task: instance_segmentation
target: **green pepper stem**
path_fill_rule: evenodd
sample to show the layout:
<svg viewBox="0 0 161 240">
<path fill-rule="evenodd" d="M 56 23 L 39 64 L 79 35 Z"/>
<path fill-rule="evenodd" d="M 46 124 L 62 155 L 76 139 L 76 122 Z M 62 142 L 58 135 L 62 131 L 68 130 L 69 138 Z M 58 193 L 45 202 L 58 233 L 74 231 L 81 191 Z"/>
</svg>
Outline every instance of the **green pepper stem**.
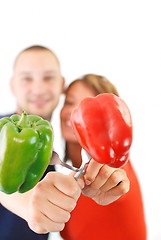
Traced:
<svg viewBox="0 0 161 240">
<path fill-rule="evenodd" d="M 27 118 L 27 114 L 25 110 L 23 110 L 21 116 L 21 117 L 17 124 L 17 126 L 21 131 L 23 128 L 27 128 L 28 126 Z"/>
</svg>

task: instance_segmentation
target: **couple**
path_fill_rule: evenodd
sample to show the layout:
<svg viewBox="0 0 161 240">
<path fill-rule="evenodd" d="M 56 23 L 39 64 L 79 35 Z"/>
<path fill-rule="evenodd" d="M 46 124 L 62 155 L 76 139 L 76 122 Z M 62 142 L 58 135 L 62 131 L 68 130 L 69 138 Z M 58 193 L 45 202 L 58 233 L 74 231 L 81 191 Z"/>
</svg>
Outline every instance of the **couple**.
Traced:
<svg viewBox="0 0 161 240">
<path fill-rule="evenodd" d="M 136 175 L 131 165 L 130 161 L 121 169 L 114 169 L 104 165 L 99 164 L 92 160 L 86 174 L 84 179 L 79 179 L 77 183 L 72 176 L 66 176 L 58 172 L 54 172 L 50 165 L 47 170 L 48 172 L 43 180 L 38 183 L 33 189 L 23 194 L 16 193 L 11 195 L 0 193 L 1 206 L 0 207 L 0 222 L 1 226 L 0 239 L 9 240 L 17 240 L 21 239 L 26 240 L 39 240 L 48 238 L 48 232 L 61 231 L 61 236 L 66 240 L 93 240 L 97 239 L 124 240 L 146 240 L 146 229 L 140 189 Z M 53 110 L 55 109 L 59 101 L 60 94 L 64 91 L 64 79 L 61 74 L 60 65 L 59 61 L 55 54 L 49 49 L 42 46 L 32 46 L 22 51 L 17 57 L 14 64 L 13 75 L 11 82 L 11 88 L 16 99 L 17 103 L 16 113 L 21 114 L 22 109 L 26 109 L 28 113 L 38 115 L 49 121 L 51 120 Z M 62 135 L 66 142 L 66 149 L 65 160 L 70 159 L 75 167 L 79 167 L 81 163 L 80 146 L 77 142 L 70 127 L 69 121 L 71 112 L 85 96 L 95 96 L 100 93 L 109 92 L 119 95 L 114 86 L 104 77 L 92 74 L 88 74 L 73 82 L 65 91 L 66 95 L 64 105 L 61 112 L 61 121 Z M 120 181 L 122 183 L 117 186 Z"/>
</svg>

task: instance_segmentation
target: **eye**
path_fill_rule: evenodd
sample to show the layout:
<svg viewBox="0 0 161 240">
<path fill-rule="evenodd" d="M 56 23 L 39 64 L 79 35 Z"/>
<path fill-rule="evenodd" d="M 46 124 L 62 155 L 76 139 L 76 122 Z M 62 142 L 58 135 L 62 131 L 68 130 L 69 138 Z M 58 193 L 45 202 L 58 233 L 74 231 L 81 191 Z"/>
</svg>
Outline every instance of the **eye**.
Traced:
<svg viewBox="0 0 161 240">
<path fill-rule="evenodd" d="M 23 82 L 31 82 L 32 80 L 32 78 L 28 76 L 24 77 L 21 79 Z"/>
<path fill-rule="evenodd" d="M 52 81 L 56 78 L 55 77 L 51 75 L 46 75 L 48 76 L 44 76 L 44 81 Z"/>
<path fill-rule="evenodd" d="M 64 105 L 73 105 L 74 104 L 72 100 L 70 100 L 66 99 L 64 103 Z"/>
</svg>

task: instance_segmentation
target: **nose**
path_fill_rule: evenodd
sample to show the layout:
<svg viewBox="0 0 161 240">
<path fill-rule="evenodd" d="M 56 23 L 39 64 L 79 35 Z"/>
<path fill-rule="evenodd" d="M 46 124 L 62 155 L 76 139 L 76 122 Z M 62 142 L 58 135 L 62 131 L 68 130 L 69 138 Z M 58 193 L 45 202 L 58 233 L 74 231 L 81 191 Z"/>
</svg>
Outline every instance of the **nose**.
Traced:
<svg viewBox="0 0 161 240">
<path fill-rule="evenodd" d="M 42 95 L 46 93 L 47 89 L 47 85 L 45 83 L 42 79 L 35 79 L 32 84 L 31 89 L 32 94 L 38 95 Z"/>
<path fill-rule="evenodd" d="M 70 119 L 72 110 L 70 107 L 64 106 L 63 107 L 61 111 L 61 119 Z"/>
</svg>

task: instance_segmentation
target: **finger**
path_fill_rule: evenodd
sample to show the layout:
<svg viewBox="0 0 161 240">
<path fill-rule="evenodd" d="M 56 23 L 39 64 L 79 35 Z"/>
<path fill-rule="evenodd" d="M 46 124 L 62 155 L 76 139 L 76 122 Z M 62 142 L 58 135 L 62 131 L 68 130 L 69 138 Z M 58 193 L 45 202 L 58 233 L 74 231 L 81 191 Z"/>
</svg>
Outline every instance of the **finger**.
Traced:
<svg viewBox="0 0 161 240">
<path fill-rule="evenodd" d="M 58 223 L 63 223 L 67 222 L 70 218 L 70 213 L 67 211 L 66 211 L 58 206 L 57 206 L 50 202 L 48 202 L 44 207 L 40 209 L 43 215 L 50 219 L 52 221 Z"/>
<path fill-rule="evenodd" d="M 81 190 L 82 189 L 83 189 L 85 185 L 85 183 L 83 175 L 80 175 L 79 178 L 75 179 L 77 178 L 74 178 L 77 182 Z M 69 175 L 74 177 L 76 173 L 73 171 L 69 173 Z"/>
<path fill-rule="evenodd" d="M 103 164 L 98 163 L 92 159 L 89 163 L 87 168 L 86 171 L 84 178 L 85 180 L 86 185 L 90 185 L 95 179 L 97 175 L 98 174 L 100 169 L 103 165 Z"/>
<path fill-rule="evenodd" d="M 46 193 L 48 195 L 46 196 L 49 202 L 54 205 L 57 206 L 62 209 L 66 211 L 70 212 L 75 208 L 76 204 L 76 200 L 73 198 L 67 195 L 66 195 L 62 192 L 53 186 L 52 187 L 48 189 Z"/>
<path fill-rule="evenodd" d="M 126 172 L 122 169 L 116 169 L 110 176 L 105 183 L 100 189 L 102 192 L 110 191 L 109 190 L 117 186 L 121 185 L 121 182 L 125 181 L 129 181 L 127 177 Z"/>
<path fill-rule="evenodd" d="M 114 168 L 112 168 L 106 165 L 103 165 L 100 169 L 95 179 L 91 184 L 90 187 L 92 187 L 94 189 L 99 189 L 106 184 L 106 183 L 109 179 L 112 173 L 115 171 Z"/>
<path fill-rule="evenodd" d="M 39 234 L 44 234 L 50 232 L 58 232 L 63 230 L 65 225 L 65 223 L 60 223 L 54 222 L 50 219 L 47 217 L 42 213 L 37 214 L 36 210 L 31 217 L 28 222 L 29 227 L 35 232 Z"/>
<path fill-rule="evenodd" d="M 70 212 L 75 208 L 76 202 L 75 198 L 72 197 L 67 195 L 62 192 L 52 184 L 48 184 L 48 181 L 42 181 L 38 183 L 34 189 L 34 191 L 32 199 L 30 200 L 32 205 L 33 206 L 37 208 L 37 199 L 39 200 L 39 204 L 43 210 L 44 205 L 46 208 L 46 203 L 47 205 L 49 201 L 50 202 L 55 205 L 58 206 L 66 211 Z"/>
<path fill-rule="evenodd" d="M 76 201 L 79 197 L 81 192 L 81 190 L 79 186 L 73 177 L 69 175 L 64 175 L 60 173 L 56 172 L 51 172 L 46 175 L 45 180 L 56 187 L 57 189 L 66 195 L 75 199 Z"/>
<path fill-rule="evenodd" d="M 109 189 L 109 194 L 116 197 L 118 196 L 119 197 L 128 192 L 130 188 L 130 183 L 128 179 L 126 180 L 124 180 L 120 182 L 120 183 L 110 190 Z"/>
<path fill-rule="evenodd" d="M 71 212 L 74 208 L 76 205 L 76 201 L 68 196 L 67 196 L 62 193 L 57 189 L 54 189 L 54 187 L 50 188 L 46 190 L 45 187 L 46 189 L 45 183 L 43 186 L 44 188 L 41 187 L 41 186 L 36 189 L 35 190 L 30 199 L 30 205 L 31 213 L 33 212 L 42 213 L 48 217 L 49 218 L 56 222 L 64 222 L 68 221 L 69 217 L 69 212 Z M 44 189 L 45 189 L 45 194 L 43 194 L 43 188 Z M 42 191 L 39 191 L 40 188 Z M 53 213 L 53 217 L 52 215 Z"/>
</svg>

